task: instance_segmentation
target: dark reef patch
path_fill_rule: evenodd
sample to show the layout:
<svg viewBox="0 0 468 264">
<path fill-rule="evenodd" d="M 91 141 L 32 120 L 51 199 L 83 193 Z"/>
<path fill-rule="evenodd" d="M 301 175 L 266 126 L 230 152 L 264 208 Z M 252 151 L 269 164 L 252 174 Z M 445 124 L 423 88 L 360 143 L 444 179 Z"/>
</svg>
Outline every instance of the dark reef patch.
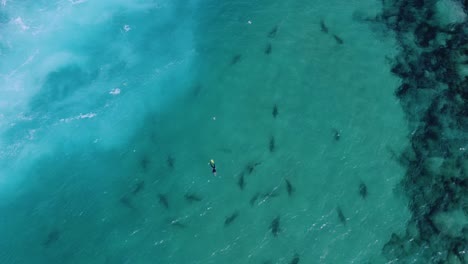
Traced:
<svg viewBox="0 0 468 264">
<path fill-rule="evenodd" d="M 402 84 L 396 89 L 395 94 L 399 99 L 411 127 L 410 144 L 398 157 L 401 165 L 406 167 L 406 173 L 398 187 L 408 198 L 408 207 L 411 213 L 411 218 L 407 225 L 407 231 L 403 234 L 394 233 L 382 249 L 382 254 L 391 262 L 408 263 L 417 258 L 422 263 L 468 263 L 468 258 L 465 253 L 468 249 L 468 238 L 465 225 L 462 230 L 453 230 L 454 226 L 463 226 L 468 216 L 468 191 L 466 142 L 468 142 L 468 77 L 460 69 L 463 65 L 468 45 L 468 26 L 467 22 L 444 25 L 438 22 L 439 12 L 435 1 L 424 1 L 384 0 L 381 19 L 393 31 L 400 47 L 399 53 L 393 61 L 391 72 L 400 78 Z M 443 216 L 455 212 L 463 212 L 464 220 Z M 467 2 L 459 0 L 460 5 L 464 6 L 466 10 L 457 10 L 466 12 Z"/>
</svg>

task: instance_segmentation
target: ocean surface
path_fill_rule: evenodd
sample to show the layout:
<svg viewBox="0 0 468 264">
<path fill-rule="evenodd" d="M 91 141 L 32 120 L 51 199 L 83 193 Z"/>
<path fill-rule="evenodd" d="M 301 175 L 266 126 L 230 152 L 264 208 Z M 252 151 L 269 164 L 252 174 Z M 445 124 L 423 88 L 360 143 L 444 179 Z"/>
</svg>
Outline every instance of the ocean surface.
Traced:
<svg viewBox="0 0 468 264">
<path fill-rule="evenodd" d="M 98 0 L 0 0 L 0 263 L 149 263 L 170 264 L 238 263 L 246 264 L 351 263 L 468 263 L 468 102 L 468 45 L 467 2 L 460 0 L 419 1 L 385 0 L 340 1 L 270 0 Z M 214 159 L 217 172 L 214 176 L 209 162 Z"/>
</svg>

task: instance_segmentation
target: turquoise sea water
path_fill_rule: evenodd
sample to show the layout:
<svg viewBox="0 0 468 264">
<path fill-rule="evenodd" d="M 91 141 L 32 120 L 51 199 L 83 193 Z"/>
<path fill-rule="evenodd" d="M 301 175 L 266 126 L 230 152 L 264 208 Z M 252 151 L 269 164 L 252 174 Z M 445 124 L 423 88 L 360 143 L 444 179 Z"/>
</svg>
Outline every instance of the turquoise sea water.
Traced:
<svg viewBox="0 0 468 264">
<path fill-rule="evenodd" d="M 405 156 L 417 140 L 419 120 L 414 120 L 427 105 L 423 97 L 408 98 L 396 95 L 408 78 L 403 74 L 396 74 L 395 65 L 403 60 L 406 44 L 414 40 L 390 26 L 399 2 L 363 1 L 214 1 L 208 0 L 174 1 L 102 0 L 20 1 L 4 0 L 0 2 L 0 242 L 0 263 L 375 263 L 463 263 L 468 227 L 466 197 L 466 122 L 464 118 L 453 145 L 462 161 L 455 166 L 453 184 L 462 186 L 458 207 L 427 215 L 440 232 L 427 238 L 413 205 L 414 197 L 407 184 L 414 159 Z M 440 21 L 453 25 L 466 23 L 466 15 L 461 2 L 446 0 L 426 5 L 425 10 L 435 7 Z M 448 246 L 446 262 L 436 262 L 429 253 L 436 239 L 460 239 L 455 250 Z M 211 174 L 210 159 L 216 160 L 217 176 Z M 412 246 L 395 246 L 395 236 Z M 415 238 L 410 236 L 414 220 L 419 229 Z"/>
</svg>

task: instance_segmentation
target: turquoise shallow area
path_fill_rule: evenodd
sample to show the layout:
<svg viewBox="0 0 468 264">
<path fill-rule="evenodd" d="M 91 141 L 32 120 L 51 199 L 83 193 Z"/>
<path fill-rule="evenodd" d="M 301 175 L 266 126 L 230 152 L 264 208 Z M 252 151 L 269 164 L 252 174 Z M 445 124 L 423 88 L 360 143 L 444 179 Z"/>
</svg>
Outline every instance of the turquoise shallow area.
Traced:
<svg viewBox="0 0 468 264">
<path fill-rule="evenodd" d="M 402 232 L 409 217 L 405 199 L 394 189 L 405 173 L 394 156 L 407 146 L 407 122 L 394 93 L 400 81 L 391 74 L 388 59 L 396 54 L 396 44 L 391 33 L 378 23 L 366 21 L 363 17 L 376 15 L 381 10 L 380 1 L 159 1 L 35 1 L 33 5 L 11 1 L 0 2 L 0 110 L 0 165 L 0 230 L 3 236 L 0 246 L 0 263 L 290 263 L 296 255 L 302 263 L 386 263 L 380 251 L 393 232 Z M 216 178 L 207 163 L 215 159 L 218 172 Z M 271 231 L 275 217 L 280 220 L 277 236 Z M 360 195 L 360 185 L 367 187 L 367 196 Z M 288 193 L 286 180 L 293 189 Z"/>
</svg>

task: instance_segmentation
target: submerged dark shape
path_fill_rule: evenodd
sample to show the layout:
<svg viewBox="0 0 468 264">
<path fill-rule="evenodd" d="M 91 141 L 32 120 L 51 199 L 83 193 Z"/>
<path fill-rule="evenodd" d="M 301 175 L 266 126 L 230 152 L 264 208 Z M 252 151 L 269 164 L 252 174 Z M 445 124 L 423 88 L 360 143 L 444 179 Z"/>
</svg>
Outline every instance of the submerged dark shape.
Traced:
<svg viewBox="0 0 468 264">
<path fill-rule="evenodd" d="M 274 152 L 275 150 L 275 140 L 274 136 L 272 136 L 270 137 L 269 146 L 269 150 L 270 152 Z"/>
<path fill-rule="evenodd" d="M 280 229 L 280 217 L 278 216 L 276 217 L 275 217 L 271 223 L 270 227 L 272 234 L 276 237 L 281 230 Z"/>
<path fill-rule="evenodd" d="M 193 91 L 193 95 L 196 97 L 199 95 L 201 90 L 202 90 L 202 86 L 199 84 L 198 84 L 194 86 Z"/>
<path fill-rule="evenodd" d="M 333 35 L 333 36 L 336 42 L 341 45 L 342 44 L 345 42 L 338 36 L 334 34 Z"/>
<path fill-rule="evenodd" d="M 217 150 L 222 152 L 225 153 L 230 153 L 228 154 L 232 153 L 232 149 L 228 148 L 223 148 L 225 147 L 221 148 L 218 148 Z"/>
<path fill-rule="evenodd" d="M 130 209 L 134 210 L 135 208 L 132 203 L 130 198 L 126 195 L 121 198 L 120 198 L 119 202 L 126 207 Z"/>
<path fill-rule="evenodd" d="M 341 137 L 341 132 L 339 130 L 335 129 L 334 130 L 334 137 L 335 141 L 339 141 Z"/>
<path fill-rule="evenodd" d="M 274 104 L 272 112 L 273 117 L 276 118 L 278 115 L 278 108 L 276 104 Z"/>
<path fill-rule="evenodd" d="M 296 254 L 295 255 L 291 261 L 290 264 L 298 264 L 300 260 L 299 256 L 300 255 Z"/>
<path fill-rule="evenodd" d="M 264 53 L 268 55 L 270 54 L 272 50 L 272 46 L 271 43 L 269 43 L 265 46 Z"/>
<path fill-rule="evenodd" d="M 367 196 L 367 188 L 366 183 L 365 185 L 362 181 L 359 186 L 359 193 L 360 195 L 364 200 Z"/>
<path fill-rule="evenodd" d="M 238 211 L 235 211 L 234 213 L 227 217 L 226 218 L 224 224 L 225 227 L 231 225 L 229 224 L 233 224 L 231 223 L 236 220 L 236 219 L 239 215 Z"/>
<path fill-rule="evenodd" d="M 279 196 L 279 194 L 277 190 L 278 189 L 274 189 L 269 192 L 267 192 L 263 194 L 263 198 L 266 199 L 277 197 Z"/>
<path fill-rule="evenodd" d="M 146 171 L 150 162 L 149 158 L 146 156 L 145 156 L 141 159 L 140 164 L 141 166 L 144 171 Z"/>
<path fill-rule="evenodd" d="M 170 225 L 174 227 L 176 227 L 180 229 L 184 229 L 188 226 L 182 223 L 181 222 L 180 220 L 176 219 L 171 221 L 170 220 Z"/>
<path fill-rule="evenodd" d="M 43 245 L 43 246 L 47 247 L 56 242 L 60 237 L 60 232 L 57 230 L 53 230 L 49 232 L 46 239 L 44 240 Z"/>
<path fill-rule="evenodd" d="M 278 30 L 278 26 L 276 24 L 270 31 L 268 34 L 269 39 L 270 38 L 274 38 L 276 35 Z"/>
<path fill-rule="evenodd" d="M 338 217 L 340 221 L 343 225 L 346 225 L 346 218 L 343 213 L 340 207 L 337 207 L 336 209 L 338 216 Z"/>
<path fill-rule="evenodd" d="M 237 54 L 232 57 L 230 65 L 234 65 L 236 64 L 241 60 L 242 56 L 241 54 Z"/>
<path fill-rule="evenodd" d="M 167 160 L 167 164 L 170 169 L 173 169 L 174 167 L 175 159 L 170 155 L 168 155 Z"/>
<path fill-rule="evenodd" d="M 242 172 L 239 177 L 238 181 L 238 185 L 241 190 L 243 190 L 245 186 L 245 184 L 244 173 Z"/>
<path fill-rule="evenodd" d="M 323 20 L 321 20 L 320 23 L 321 28 L 321 32 L 326 33 L 330 32 L 328 30 L 328 28 L 325 24 Z"/>
<path fill-rule="evenodd" d="M 184 197 L 188 202 L 198 202 L 202 201 L 202 198 L 195 194 L 185 194 Z"/>
<path fill-rule="evenodd" d="M 290 196 L 291 196 L 294 191 L 294 188 L 291 183 L 288 179 L 285 179 L 287 192 L 289 197 Z"/>
<path fill-rule="evenodd" d="M 252 207 L 254 204 L 258 199 L 260 195 L 260 193 L 258 192 L 254 194 L 251 198 L 249 202 Z"/>
<path fill-rule="evenodd" d="M 257 166 L 261 164 L 261 162 L 258 162 L 254 163 L 250 163 L 246 166 L 245 170 L 249 173 L 247 174 L 251 174 L 254 170 L 256 167 Z"/>
<path fill-rule="evenodd" d="M 133 195 L 135 195 L 142 191 L 144 189 L 145 185 L 145 181 L 139 181 L 135 186 L 132 192 Z"/>
<path fill-rule="evenodd" d="M 169 209 L 169 203 L 166 195 L 162 194 L 158 194 L 160 204 L 164 206 L 167 209 Z"/>
</svg>

